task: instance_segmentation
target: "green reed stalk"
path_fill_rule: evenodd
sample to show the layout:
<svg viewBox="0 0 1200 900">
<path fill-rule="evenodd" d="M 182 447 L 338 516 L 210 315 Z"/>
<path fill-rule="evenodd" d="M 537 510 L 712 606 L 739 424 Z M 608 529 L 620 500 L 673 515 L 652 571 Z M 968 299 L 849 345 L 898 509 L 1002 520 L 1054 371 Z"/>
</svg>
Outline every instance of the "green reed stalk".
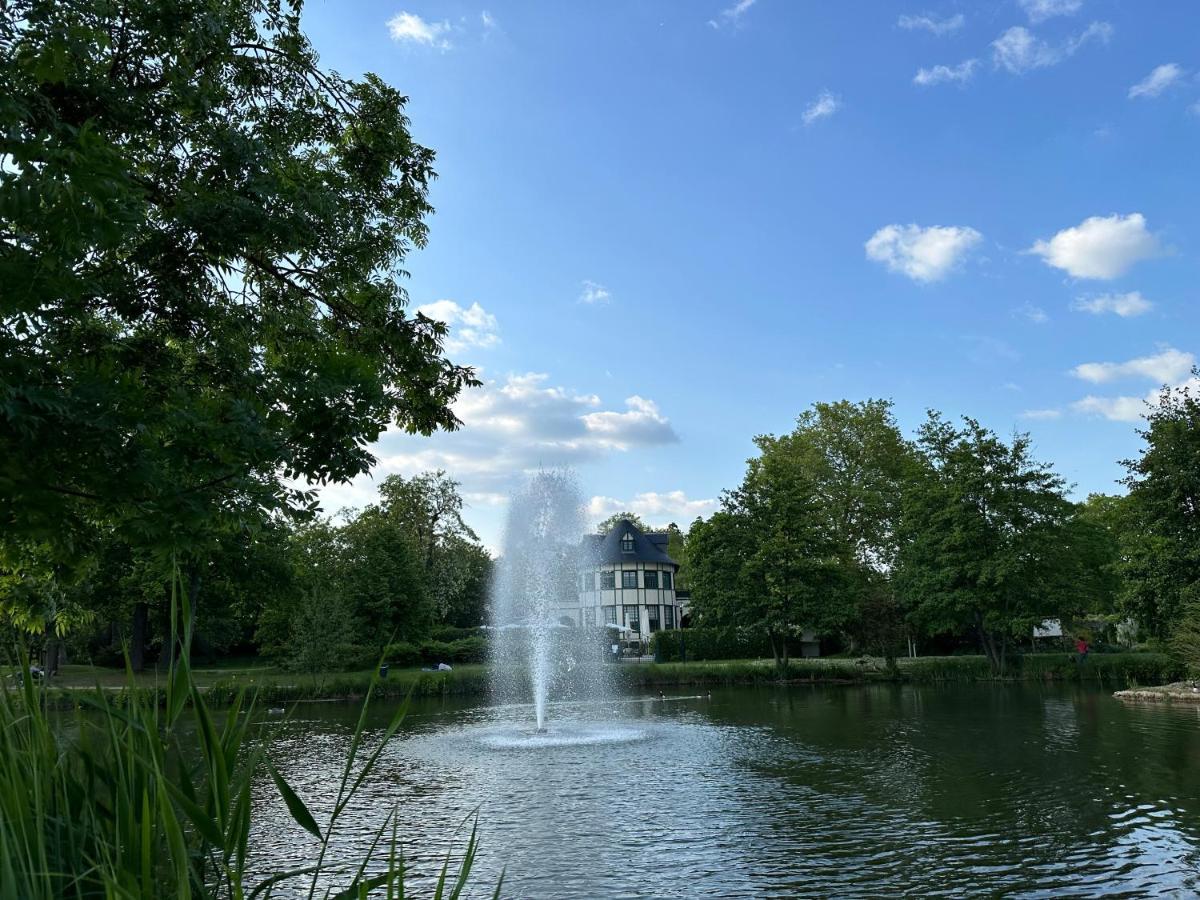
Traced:
<svg viewBox="0 0 1200 900">
<path fill-rule="evenodd" d="M 368 692 L 343 772 L 336 805 L 325 827 L 318 826 L 304 802 L 266 757 L 264 742 L 250 737 L 256 698 L 238 691 L 219 727 L 192 678 L 188 660 L 192 618 L 188 597 L 175 577 L 172 592 L 172 647 L 178 651 L 169 665 L 162 705 L 157 692 L 135 691 L 132 671 L 122 707 L 100 688 L 83 696 L 74 720 L 51 722 L 44 707 L 43 688 L 34 684 L 24 659 L 21 685 L 0 687 L 0 900 L 207 898 L 246 900 L 270 897 L 278 891 L 328 898 L 404 897 L 404 866 L 398 844 L 395 811 L 385 817 L 367 851 L 352 864 L 329 861 L 326 852 L 340 818 L 402 723 L 404 708 L 393 719 L 375 749 L 359 761 L 370 697 Z M 248 874 L 248 847 L 256 813 L 251 786 L 265 768 L 295 822 L 321 839 L 321 854 L 312 865 L 274 873 L 254 881 Z M 458 897 L 467 881 L 479 844 L 473 830 L 456 874 L 446 885 L 438 884 L 436 896 Z"/>
</svg>

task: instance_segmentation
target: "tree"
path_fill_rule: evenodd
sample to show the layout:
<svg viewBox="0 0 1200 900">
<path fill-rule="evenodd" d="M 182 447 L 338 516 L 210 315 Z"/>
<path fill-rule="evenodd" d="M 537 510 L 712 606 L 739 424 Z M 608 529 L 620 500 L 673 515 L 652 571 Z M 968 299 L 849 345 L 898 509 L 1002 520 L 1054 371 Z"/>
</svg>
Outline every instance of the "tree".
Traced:
<svg viewBox="0 0 1200 900">
<path fill-rule="evenodd" d="M 641 532 L 649 532 L 655 530 L 648 526 L 637 514 L 626 511 L 612 514 L 598 524 L 595 533 L 603 535 L 609 534 L 618 523 L 624 520 L 628 521 Z"/>
<path fill-rule="evenodd" d="M 1180 389 L 1164 389 L 1147 414 L 1148 427 L 1140 432 L 1146 444 L 1138 458 L 1123 462 L 1128 471 L 1128 526 L 1124 533 L 1122 570 L 1126 580 L 1123 608 L 1156 638 L 1168 639 L 1179 625 L 1189 605 L 1200 604 L 1200 371 L 1193 370 L 1193 383 Z"/>
<path fill-rule="evenodd" d="M 380 488 L 381 500 L 379 510 L 408 535 L 417 553 L 424 576 L 426 593 L 431 601 L 434 615 L 439 622 L 479 626 L 483 622 L 491 571 L 491 558 L 462 517 L 464 501 L 459 491 L 460 484 L 440 471 L 419 474 L 407 480 L 396 474 L 386 478 Z"/>
<path fill-rule="evenodd" d="M 1036 624 L 1078 604 L 1079 556 L 1071 544 L 1069 526 L 1074 510 L 1064 494 L 1064 482 L 1049 466 L 1031 459 L 1029 435 L 1016 434 L 1008 445 L 970 417 L 958 429 L 933 412 L 919 430 L 922 469 L 905 490 L 896 585 L 912 606 L 914 619 L 930 633 L 968 629 L 975 632 L 994 672 L 1004 673 L 1010 639 L 1028 636 Z"/>
<path fill-rule="evenodd" d="M 372 75 L 353 81 L 322 69 L 299 26 L 299 6 L 260 0 L 179 0 L 166 16 L 157 1 L 98 4 L 85 0 L 13 0 L 0 13 L 0 280 L 0 567 L 18 572 L 24 547 L 37 542 L 64 564 L 85 560 L 98 524 L 138 547 L 154 547 L 188 564 L 229 533 L 253 533 L 271 511 L 314 511 L 313 482 L 345 481 L 368 470 L 373 461 L 369 446 L 389 425 L 420 434 L 459 425 L 449 405 L 476 377 L 442 357 L 443 325 L 406 312 L 407 296 L 397 282 L 407 252 L 425 243 L 433 153 L 411 139 L 402 94 Z"/>
<path fill-rule="evenodd" d="M 873 399 L 855 403 L 844 400 L 831 403 L 817 403 L 800 415 L 792 436 L 807 448 L 809 475 L 826 508 L 831 536 L 845 554 L 839 588 L 846 592 L 856 611 L 846 624 L 854 640 L 892 661 L 905 636 L 904 614 L 892 588 L 891 575 L 895 566 L 902 495 L 916 467 L 915 452 L 898 428 L 890 401 Z"/>
<path fill-rule="evenodd" d="M 788 662 L 788 638 L 808 629 L 824 634 L 846 623 L 852 608 L 840 583 L 845 574 L 845 552 L 831 532 L 828 507 L 812 474 L 818 468 L 810 446 L 800 434 L 780 437 L 760 436 L 755 439 L 761 456 L 750 460 L 741 487 L 722 496 L 722 510 L 707 523 L 694 524 L 688 543 L 694 609 L 702 621 L 759 629 L 768 636 L 777 665 L 785 669 Z"/>
</svg>

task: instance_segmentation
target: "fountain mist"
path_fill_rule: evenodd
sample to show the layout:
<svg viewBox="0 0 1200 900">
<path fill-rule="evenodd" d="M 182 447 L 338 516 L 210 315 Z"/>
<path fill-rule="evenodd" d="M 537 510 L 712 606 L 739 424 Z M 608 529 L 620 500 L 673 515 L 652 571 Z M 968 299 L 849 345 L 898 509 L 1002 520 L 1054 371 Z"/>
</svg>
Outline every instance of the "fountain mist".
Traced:
<svg viewBox="0 0 1200 900">
<path fill-rule="evenodd" d="M 592 561 L 583 558 L 581 542 L 585 524 L 581 494 L 571 473 L 540 471 L 511 496 L 501 557 L 492 593 L 493 647 L 493 684 L 501 702 L 532 702 L 538 730 L 546 728 L 546 709 L 549 698 L 598 699 L 604 687 L 604 632 L 589 620 L 583 626 L 578 622 L 579 575 Z"/>
</svg>

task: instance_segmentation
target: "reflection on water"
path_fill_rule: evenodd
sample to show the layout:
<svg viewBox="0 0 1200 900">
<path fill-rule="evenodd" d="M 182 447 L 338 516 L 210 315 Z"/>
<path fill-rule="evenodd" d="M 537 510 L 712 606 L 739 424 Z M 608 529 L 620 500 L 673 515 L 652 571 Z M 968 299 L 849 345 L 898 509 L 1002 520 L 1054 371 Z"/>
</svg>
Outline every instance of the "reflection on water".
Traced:
<svg viewBox="0 0 1200 900">
<path fill-rule="evenodd" d="M 1086 896 L 1103 892 L 1192 894 L 1200 889 L 1200 717 L 1191 709 L 1125 707 L 1103 693 L 1084 689 L 1015 686 L 934 688 L 876 686 L 847 688 L 729 689 L 706 696 L 606 703 L 600 726 L 592 707 L 553 709 L 549 734 L 531 735 L 527 708 L 485 709 L 448 701 L 417 706 L 352 810 L 335 852 L 349 858 L 369 845 L 375 830 L 395 805 L 400 836 L 417 888 L 434 880 L 450 847 L 460 851 L 475 815 L 482 844 L 474 881 L 477 896 L 488 896 L 502 868 L 507 897 L 719 897 L 851 894 Z M 330 809 L 357 711 L 350 706 L 304 705 L 275 737 L 271 756 L 316 812 Z M 307 863 L 315 842 L 291 821 L 264 781 L 260 794 L 264 815 L 252 847 L 260 871 Z M 382 732 L 391 709 L 379 708 L 372 722 Z"/>
</svg>

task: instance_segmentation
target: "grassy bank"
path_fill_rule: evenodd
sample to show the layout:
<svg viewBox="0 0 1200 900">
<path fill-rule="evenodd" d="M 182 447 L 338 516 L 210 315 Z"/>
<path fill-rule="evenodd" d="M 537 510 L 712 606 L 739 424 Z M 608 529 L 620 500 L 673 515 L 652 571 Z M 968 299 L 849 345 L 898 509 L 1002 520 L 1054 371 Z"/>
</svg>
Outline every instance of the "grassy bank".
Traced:
<svg viewBox="0 0 1200 900">
<path fill-rule="evenodd" d="M 612 668 L 619 686 L 625 690 L 662 689 L 671 687 L 797 683 L 811 684 L 984 682 L 996 680 L 983 656 L 901 658 L 895 670 L 888 670 L 880 658 L 795 659 L 782 675 L 769 660 L 747 660 L 674 663 L 623 663 Z M 212 705 L 228 705 L 243 688 L 257 694 L 260 704 L 275 705 L 314 700 L 354 700 L 363 697 L 371 683 L 373 671 L 317 675 L 289 673 L 268 666 L 197 671 L 195 682 Z M 1014 662 L 1004 681 L 1091 682 L 1116 688 L 1170 683 L 1182 678 L 1182 668 L 1167 655 L 1154 653 L 1093 654 L 1081 665 L 1071 653 L 1029 654 Z M 490 687 L 486 665 L 461 665 L 451 671 L 431 672 L 414 669 L 393 670 L 376 685 L 376 697 L 399 700 L 409 695 L 424 697 L 485 694 Z M 125 674 L 108 670 L 72 667 L 46 689 L 49 702 L 57 706 L 72 706 L 81 691 L 98 685 L 111 689 L 117 698 L 124 694 Z M 150 696 L 163 690 L 160 677 L 150 674 L 137 677 L 137 690 Z"/>
</svg>

